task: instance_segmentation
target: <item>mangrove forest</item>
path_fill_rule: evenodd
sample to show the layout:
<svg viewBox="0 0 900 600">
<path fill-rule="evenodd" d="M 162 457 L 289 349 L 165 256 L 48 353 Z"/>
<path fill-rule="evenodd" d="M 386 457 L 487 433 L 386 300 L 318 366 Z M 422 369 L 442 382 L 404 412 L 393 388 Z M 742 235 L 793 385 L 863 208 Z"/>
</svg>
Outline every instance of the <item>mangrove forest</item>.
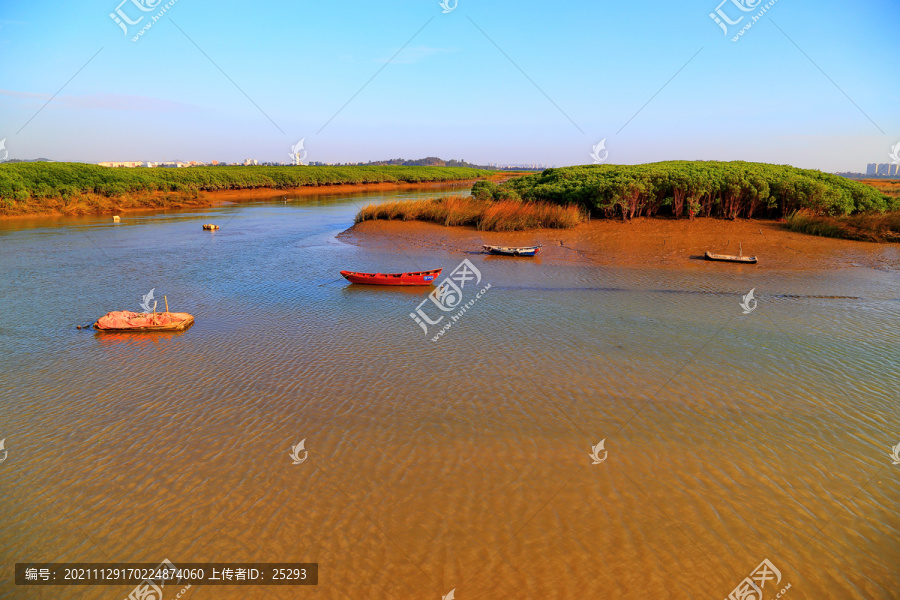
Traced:
<svg viewBox="0 0 900 600">
<path fill-rule="evenodd" d="M 492 172 L 478 169 L 451 167 L 401 166 L 231 166 L 171 168 L 117 168 L 78 163 L 34 162 L 0 163 L 0 208 L 10 208 L 13 203 L 26 203 L 33 199 L 67 198 L 87 194 L 108 197 L 147 192 L 191 192 L 264 188 L 283 189 L 311 186 L 346 184 L 446 182 L 490 176 Z"/>
<path fill-rule="evenodd" d="M 643 216 L 668 215 L 676 218 L 715 217 L 735 219 L 741 217 L 774 218 L 788 216 L 801 209 L 815 215 L 839 216 L 857 213 L 894 211 L 900 209 L 900 201 L 863 183 L 814 170 L 801 169 L 789 166 L 747 162 L 685 161 L 669 161 L 637 165 L 618 165 L 604 164 L 548 169 L 540 173 L 511 180 L 499 185 L 489 181 L 476 182 L 472 194 L 479 199 L 539 201 L 578 206 L 596 217 L 630 219 Z"/>
</svg>

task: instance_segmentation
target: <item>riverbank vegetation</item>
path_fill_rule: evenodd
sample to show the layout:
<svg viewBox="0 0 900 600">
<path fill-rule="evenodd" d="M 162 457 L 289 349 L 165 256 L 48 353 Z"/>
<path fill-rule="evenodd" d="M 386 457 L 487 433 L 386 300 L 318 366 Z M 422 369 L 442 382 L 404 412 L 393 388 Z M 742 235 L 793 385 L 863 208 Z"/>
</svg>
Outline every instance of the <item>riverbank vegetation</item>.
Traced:
<svg viewBox="0 0 900 600">
<path fill-rule="evenodd" d="M 787 216 L 801 209 L 816 215 L 837 216 L 863 212 L 881 212 L 900 209 L 900 200 L 863 183 L 813 170 L 761 163 L 700 161 L 671 161 L 639 165 L 594 165 L 548 169 L 541 173 L 512 180 L 500 185 L 487 182 L 477 185 L 473 191 L 478 197 L 511 200 L 541 201 L 564 205 L 574 204 L 598 217 L 629 219 L 644 216 L 668 215 L 676 218 L 715 217 L 735 219 L 741 217 L 775 218 Z"/>
<path fill-rule="evenodd" d="M 447 226 L 471 226 L 480 231 L 515 231 L 536 228 L 571 228 L 586 220 L 584 212 L 575 206 L 560 206 L 552 203 L 515 200 L 490 200 L 467 196 L 451 196 L 434 199 L 413 201 L 398 201 L 367 205 L 357 215 L 356 222 L 381 219 L 390 220 L 415 220 L 435 222 Z"/>
<path fill-rule="evenodd" d="M 103 212 L 117 208 L 161 208 L 175 205 L 192 205 L 200 192 L 227 190 L 244 190 L 266 188 L 281 190 L 300 187 L 351 184 L 451 182 L 491 176 L 491 171 L 467 168 L 404 166 L 365 166 L 343 167 L 316 166 L 294 167 L 238 166 L 172 168 L 114 168 L 78 163 L 21 162 L 0 164 L 0 214 L 27 214 L 57 211 L 67 215 L 85 212 Z"/>
<path fill-rule="evenodd" d="M 802 210 L 794 213 L 786 219 L 786 227 L 792 231 L 827 237 L 861 241 L 880 242 L 900 242 L 900 212 L 881 213 L 873 212 L 834 217 L 814 214 L 806 210 Z"/>
<path fill-rule="evenodd" d="M 900 179 L 864 179 L 859 181 L 876 189 L 882 193 L 895 199 L 900 198 Z"/>
</svg>

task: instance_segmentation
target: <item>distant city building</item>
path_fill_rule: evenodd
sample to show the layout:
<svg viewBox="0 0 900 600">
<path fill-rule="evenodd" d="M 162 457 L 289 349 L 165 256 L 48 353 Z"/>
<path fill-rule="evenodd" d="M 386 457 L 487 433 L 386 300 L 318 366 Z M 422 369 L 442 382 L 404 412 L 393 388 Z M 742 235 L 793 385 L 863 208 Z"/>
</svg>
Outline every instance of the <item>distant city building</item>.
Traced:
<svg viewBox="0 0 900 600">
<path fill-rule="evenodd" d="M 900 176 L 900 164 L 892 163 L 868 163 L 865 175 L 871 177 L 896 177 Z"/>
<path fill-rule="evenodd" d="M 249 159 L 249 158 L 244 161 L 243 165 L 246 166 L 254 165 L 258 165 L 258 160 L 254 159 Z"/>
<path fill-rule="evenodd" d="M 167 161 L 163 162 L 141 161 L 110 161 L 97 163 L 98 165 L 108 167 L 117 167 L 134 168 L 138 167 L 149 168 L 161 167 L 168 168 L 183 168 L 197 166 L 220 165 L 225 165 L 229 163 L 218 161 L 212 161 L 208 163 L 200 161 Z M 258 161 L 253 159 L 248 159 L 242 164 L 247 165 L 259 165 Z M 236 165 L 241 163 L 231 163 Z"/>
<path fill-rule="evenodd" d="M 101 166 L 108 167 L 119 167 L 134 168 L 143 166 L 144 163 L 140 161 L 126 161 L 122 162 L 103 162 L 97 163 Z"/>
<path fill-rule="evenodd" d="M 538 164 L 533 163 L 529 164 L 507 164 L 489 163 L 488 166 L 495 169 L 502 170 L 514 170 L 518 169 L 525 170 L 544 170 L 552 167 L 548 165 Z"/>
</svg>

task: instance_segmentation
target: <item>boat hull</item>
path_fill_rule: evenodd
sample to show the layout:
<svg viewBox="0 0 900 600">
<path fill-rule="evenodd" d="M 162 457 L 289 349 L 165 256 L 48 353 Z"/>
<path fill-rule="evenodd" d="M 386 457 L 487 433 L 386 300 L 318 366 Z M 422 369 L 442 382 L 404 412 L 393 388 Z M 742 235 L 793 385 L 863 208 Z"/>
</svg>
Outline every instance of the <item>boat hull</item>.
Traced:
<svg viewBox="0 0 900 600">
<path fill-rule="evenodd" d="M 93 324 L 94 330 L 102 332 L 161 332 L 184 331 L 194 323 L 194 317 L 187 313 L 159 313 L 155 315 L 142 313 L 132 313 L 123 311 L 109 313 Z"/>
<path fill-rule="evenodd" d="M 531 257 L 536 256 L 540 247 L 507 247 L 484 245 L 484 250 L 491 254 L 507 256 L 520 256 Z"/>
<path fill-rule="evenodd" d="M 727 255 L 713 254 L 707 251 L 705 255 L 706 260 L 724 262 L 729 262 L 747 264 L 756 264 L 758 261 L 756 256 L 743 256 Z"/>
<path fill-rule="evenodd" d="M 435 280 L 440 274 L 442 269 L 429 270 L 431 271 L 399 273 L 366 273 L 347 271 L 341 271 L 341 275 L 352 283 L 366 285 L 399 286 L 428 286 L 433 285 Z"/>
</svg>

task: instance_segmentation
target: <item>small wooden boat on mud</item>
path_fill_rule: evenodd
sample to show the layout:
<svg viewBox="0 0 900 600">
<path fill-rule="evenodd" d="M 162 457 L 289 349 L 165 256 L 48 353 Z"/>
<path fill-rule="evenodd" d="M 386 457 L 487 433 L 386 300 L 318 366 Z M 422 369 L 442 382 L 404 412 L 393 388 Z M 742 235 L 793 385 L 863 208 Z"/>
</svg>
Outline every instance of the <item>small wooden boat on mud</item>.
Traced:
<svg viewBox="0 0 900 600">
<path fill-rule="evenodd" d="M 424 286 L 433 285 L 434 281 L 440 274 L 443 269 L 435 269 L 427 271 L 399 273 L 365 273 L 349 271 L 341 271 L 340 274 L 352 283 L 374 285 L 411 286 Z"/>
<path fill-rule="evenodd" d="M 98 331 L 115 332 L 178 331 L 182 331 L 193 325 L 194 317 L 187 313 L 136 313 L 128 311 L 114 311 L 108 313 L 99 319 L 93 324 L 93 328 Z"/>
<path fill-rule="evenodd" d="M 487 245 L 483 245 L 484 250 L 490 254 L 512 256 L 535 256 L 542 246 L 520 247 L 511 247 Z"/>
<path fill-rule="evenodd" d="M 741 256 L 721 254 L 714 254 L 707 251 L 705 255 L 706 260 L 714 261 L 731 262 L 741 263 L 756 264 L 758 261 L 756 256 L 747 256 L 739 255 Z"/>
</svg>

